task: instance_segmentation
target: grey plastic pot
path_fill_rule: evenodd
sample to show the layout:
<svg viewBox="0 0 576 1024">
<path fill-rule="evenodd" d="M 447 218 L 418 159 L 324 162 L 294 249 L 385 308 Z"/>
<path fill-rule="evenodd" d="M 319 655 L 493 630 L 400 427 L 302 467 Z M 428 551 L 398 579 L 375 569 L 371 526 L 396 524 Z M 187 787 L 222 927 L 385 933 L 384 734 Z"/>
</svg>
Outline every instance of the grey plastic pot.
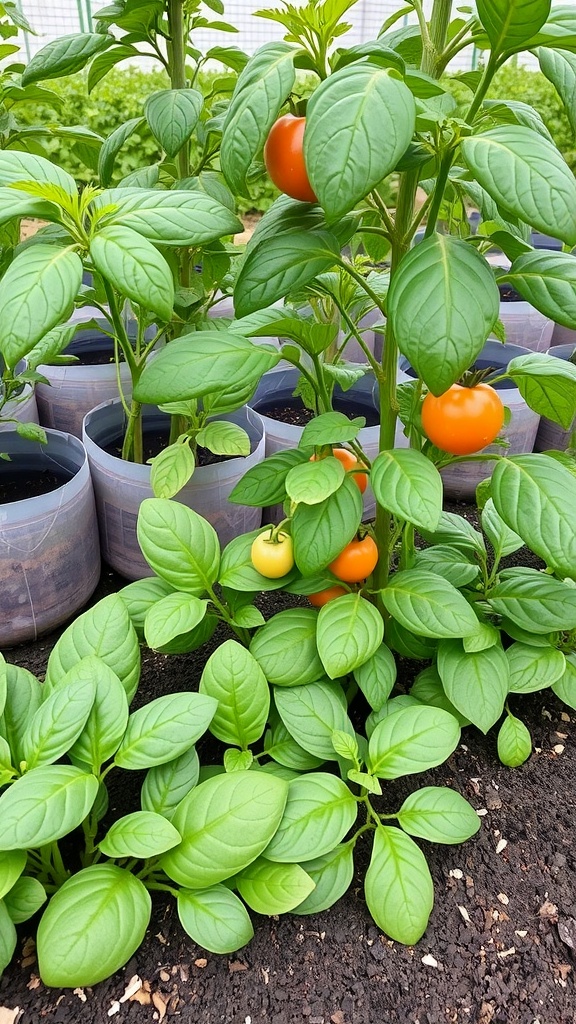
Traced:
<svg viewBox="0 0 576 1024">
<path fill-rule="evenodd" d="M 572 349 L 576 348 L 576 330 L 571 329 L 558 324 L 554 324 L 551 346 L 555 348 L 559 346 L 570 345 Z M 556 351 L 550 354 L 557 355 Z"/>
<path fill-rule="evenodd" d="M 101 568 L 94 497 L 85 448 L 76 437 L 48 429 L 46 445 L 25 440 L 13 431 L 2 433 L 0 450 L 10 456 L 10 462 L 0 460 L 0 492 L 8 474 L 41 470 L 55 472 L 62 476 L 63 484 L 45 495 L 0 504 L 0 646 L 9 646 L 32 639 L 64 622 L 81 609 L 93 592 L 98 582 Z"/>
<path fill-rule="evenodd" d="M 100 402 L 119 397 L 117 368 L 114 359 L 114 341 L 103 331 L 112 329 L 110 323 L 98 313 L 95 318 L 97 326 L 78 331 L 65 354 L 80 357 L 88 353 L 100 355 L 108 361 L 98 364 L 40 365 L 37 370 L 48 380 L 49 384 L 37 383 L 36 396 L 41 423 L 46 426 L 70 432 L 78 437 L 82 438 L 82 424 L 84 416 Z M 131 392 L 131 380 L 128 365 L 121 363 L 119 373 L 123 394 L 129 399 Z M 137 328 L 134 319 L 127 322 L 128 337 L 135 338 Z M 83 308 L 77 311 L 76 318 L 80 313 L 84 321 L 90 312 Z M 154 327 L 147 332 L 147 336 L 153 337 L 155 332 Z"/>
<path fill-rule="evenodd" d="M 24 423 L 39 423 L 39 416 L 34 389 L 31 384 L 26 384 L 20 395 L 12 399 L 4 405 L 0 413 L 0 431 L 4 432 L 14 429 L 12 421 L 17 420 Z M 21 360 L 16 367 L 17 374 L 23 372 L 26 366 L 26 360 Z M 0 356 L 0 375 L 4 367 L 4 362 Z"/>
<path fill-rule="evenodd" d="M 268 416 L 263 409 L 272 405 L 281 404 L 292 397 L 300 376 L 297 369 L 291 367 L 287 369 L 275 369 L 263 375 L 250 404 L 262 417 L 266 436 L 266 455 L 270 456 L 280 451 L 297 447 L 303 432 L 303 427 L 285 423 Z M 336 403 L 340 411 L 353 408 L 356 415 L 362 415 L 362 409 L 373 413 L 377 410 L 373 400 L 374 384 L 374 377 L 370 373 L 360 380 L 347 392 L 341 392 L 338 387 L 335 392 Z M 378 454 L 379 440 L 379 424 L 362 428 L 357 439 L 371 461 Z M 364 519 L 373 518 L 375 512 L 375 498 L 369 486 L 364 495 Z M 273 506 L 264 510 L 264 519 L 268 522 L 279 522 L 282 514 L 281 506 Z"/>
<path fill-rule="evenodd" d="M 553 450 L 565 451 L 569 444 L 572 434 L 576 429 L 576 417 L 569 429 L 565 430 L 558 424 L 542 416 L 535 441 L 534 450 L 538 452 Z M 576 349 L 576 341 L 560 346 L 555 346 L 550 355 L 568 361 Z"/>
<path fill-rule="evenodd" d="M 137 539 L 136 528 L 138 512 L 142 500 L 154 496 L 150 484 L 150 466 L 128 462 L 107 453 L 103 448 L 122 437 L 125 427 L 124 412 L 117 398 L 101 404 L 84 417 L 83 437 L 88 455 L 94 487 L 101 541 L 102 556 L 112 567 L 128 579 L 136 580 L 153 574 L 142 554 Z M 236 483 L 245 472 L 264 458 L 265 442 L 261 418 L 250 409 L 245 408 L 221 417 L 242 426 L 250 436 L 251 455 L 195 469 L 192 479 L 174 499 L 192 508 L 207 519 L 217 531 L 222 547 L 239 534 L 258 528 L 261 521 L 261 509 L 228 503 L 228 497 Z M 145 430 L 157 431 L 167 427 L 168 417 L 153 406 L 143 406 Z"/>
<path fill-rule="evenodd" d="M 505 449 L 498 445 L 491 445 L 483 449 L 483 454 L 491 452 L 514 455 L 533 451 L 540 416 L 528 407 L 517 388 L 511 381 L 506 380 L 495 385 L 505 406 L 509 408 L 511 414 L 509 423 L 502 429 L 500 436 L 508 441 L 509 447 Z M 454 499 L 474 500 L 477 483 L 490 476 L 494 468 L 494 462 L 490 461 L 458 463 L 441 471 L 445 496 Z M 530 349 L 508 344 L 503 346 L 500 342 L 488 341 L 474 365 L 480 369 L 493 367 L 499 371 L 505 369 L 510 361 L 517 356 L 529 354 Z M 406 357 L 401 357 L 399 364 L 398 383 L 407 383 L 415 376 Z M 407 446 L 408 442 L 401 429 L 396 432 L 396 445 L 400 447 Z"/>
<path fill-rule="evenodd" d="M 505 326 L 507 344 L 521 346 L 531 351 L 542 352 L 547 352 L 551 345 L 554 328 L 554 322 L 525 300 L 519 299 L 515 301 L 501 301 L 499 318 Z M 494 268 L 501 268 L 508 269 L 511 265 L 508 259 L 501 254 L 490 254 L 487 258 L 488 263 Z"/>
</svg>

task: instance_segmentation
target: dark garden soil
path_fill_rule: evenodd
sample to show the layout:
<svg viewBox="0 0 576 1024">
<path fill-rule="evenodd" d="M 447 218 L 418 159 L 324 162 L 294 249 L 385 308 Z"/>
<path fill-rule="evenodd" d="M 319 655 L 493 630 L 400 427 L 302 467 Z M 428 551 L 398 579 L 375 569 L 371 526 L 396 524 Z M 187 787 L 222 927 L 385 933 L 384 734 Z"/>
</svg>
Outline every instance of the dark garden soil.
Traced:
<svg viewBox="0 0 576 1024">
<path fill-rule="evenodd" d="M 279 402 L 278 400 L 261 401 L 254 403 L 254 407 L 259 414 L 284 423 L 296 426 L 306 426 L 316 415 L 312 410 L 305 407 L 300 398 L 294 397 Z M 379 415 L 373 406 L 362 404 L 355 406 L 351 403 L 350 399 L 345 397 L 342 401 L 337 394 L 333 400 L 334 409 L 345 414 L 351 419 L 357 416 L 363 416 L 366 421 L 366 426 L 375 426 L 379 421 Z"/>
<path fill-rule="evenodd" d="M 254 918 L 255 937 L 250 945 L 232 956 L 215 956 L 194 945 L 181 929 L 174 905 L 157 898 L 145 943 L 120 973 L 88 990 L 47 990 L 39 980 L 31 924 L 21 925 L 16 956 L 0 982 L 0 1024 L 95 1024 L 181 1020 L 187 1024 L 518 1024 L 576 1024 L 575 958 L 576 936 L 576 716 L 547 692 L 517 699 L 512 709 L 530 726 L 536 750 L 522 768 L 506 769 L 497 762 L 495 734 L 484 737 L 474 728 L 464 729 L 461 744 L 446 764 L 419 776 L 388 784 L 380 810 L 396 810 L 407 794 L 424 785 L 449 785 L 467 797 L 482 818 L 482 829 L 468 844 L 442 848 L 422 842 L 434 879 L 436 902 L 425 936 L 411 949 L 388 940 L 371 921 L 361 891 L 368 849 L 360 847 L 356 876 L 347 895 L 333 909 L 311 917 Z M 166 692 L 195 687 L 207 653 L 169 657 L 145 651 L 138 704 Z M 58 633 L 8 651 L 7 658 L 41 675 Z M 94 600 L 118 588 L 124 581 L 105 569 Z M 111 793 L 115 813 L 136 808 L 137 792 L 130 794 Z M 409 684 L 411 668 L 404 666 L 402 682 Z"/>
</svg>

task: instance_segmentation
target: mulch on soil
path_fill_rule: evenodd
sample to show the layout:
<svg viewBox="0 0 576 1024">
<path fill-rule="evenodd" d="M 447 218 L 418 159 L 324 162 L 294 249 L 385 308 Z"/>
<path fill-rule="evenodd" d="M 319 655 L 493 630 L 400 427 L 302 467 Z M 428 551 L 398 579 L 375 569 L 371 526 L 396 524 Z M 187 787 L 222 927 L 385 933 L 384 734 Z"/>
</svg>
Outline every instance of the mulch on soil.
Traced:
<svg viewBox="0 0 576 1024">
<path fill-rule="evenodd" d="M 426 773 L 387 784 L 380 810 L 396 810 L 409 792 L 426 785 L 449 785 L 467 797 L 483 819 L 481 831 L 469 843 L 454 847 L 421 843 L 430 865 L 435 887 L 435 905 L 426 934 L 413 949 L 388 940 L 372 922 L 363 899 L 362 880 L 369 852 L 359 844 L 358 872 L 348 893 L 333 909 L 310 917 L 263 918 L 253 914 L 256 935 L 251 944 L 232 956 L 216 956 L 194 945 L 181 929 L 174 903 L 156 897 L 151 924 L 143 945 L 120 973 L 88 990 L 47 990 L 39 980 L 31 924 L 21 925 L 16 956 L 0 982 L 0 1024 L 95 1024 L 181 1020 L 189 1024 L 491 1024 L 576 1024 L 575 960 L 576 934 L 576 717 L 549 692 L 516 698 L 512 710 L 528 724 L 536 747 L 529 761 L 518 769 L 503 768 L 497 759 L 495 734 L 484 737 L 474 728 L 464 729 L 460 746 L 446 764 Z M 145 651 L 138 704 L 164 693 L 196 686 L 207 651 L 172 658 Z M 7 652 L 7 659 L 42 675 L 57 633 Z M 123 585 L 121 578 L 105 568 L 95 600 Z M 111 792 L 112 804 L 127 796 Z"/>
</svg>

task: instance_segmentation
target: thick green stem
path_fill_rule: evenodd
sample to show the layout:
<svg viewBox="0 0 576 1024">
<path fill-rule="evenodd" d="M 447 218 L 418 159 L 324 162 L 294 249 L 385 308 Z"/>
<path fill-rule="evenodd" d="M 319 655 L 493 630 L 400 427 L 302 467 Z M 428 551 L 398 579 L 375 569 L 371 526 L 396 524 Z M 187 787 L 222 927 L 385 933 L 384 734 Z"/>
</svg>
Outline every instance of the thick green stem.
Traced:
<svg viewBox="0 0 576 1024">
<path fill-rule="evenodd" d="M 169 0 L 168 7 L 168 14 L 170 41 L 168 50 L 169 62 L 169 72 L 172 89 L 184 89 L 188 87 L 186 72 L 186 55 L 187 29 L 183 6 L 183 0 Z M 190 161 L 190 144 L 187 140 L 180 150 L 177 158 L 179 175 L 182 180 L 191 175 Z M 183 287 L 189 287 L 191 276 L 191 261 L 189 249 L 184 248 L 182 252 L 180 262 L 180 282 Z"/>
<path fill-rule="evenodd" d="M 448 28 L 450 21 L 452 6 L 452 0 L 435 0 L 433 7 L 429 24 L 429 46 L 424 46 L 421 65 L 421 71 L 434 77 L 440 77 L 440 64 L 441 56 L 445 46 Z"/>
</svg>

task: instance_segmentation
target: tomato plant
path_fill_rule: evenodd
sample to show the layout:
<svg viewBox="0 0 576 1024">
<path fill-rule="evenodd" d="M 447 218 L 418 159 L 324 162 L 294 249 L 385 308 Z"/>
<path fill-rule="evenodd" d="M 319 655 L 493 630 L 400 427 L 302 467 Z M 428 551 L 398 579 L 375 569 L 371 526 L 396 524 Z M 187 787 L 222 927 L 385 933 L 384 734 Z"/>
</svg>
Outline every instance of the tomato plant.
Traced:
<svg viewBox="0 0 576 1024">
<path fill-rule="evenodd" d="M 330 563 L 329 568 L 339 579 L 349 583 L 357 583 L 367 578 L 373 571 L 378 561 L 378 549 L 374 540 L 370 535 L 366 535 L 362 539 L 356 538 L 351 541 L 336 558 Z"/>
<path fill-rule="evenodd" d="M 251 558 L 254 568 L 268 579 L 276 579 L 285 576 L 292 568 L 294 564 L 293 545 L 290 535 L 282 531 L 275 533 L 274 528 L 262 533 L 253 541 L 251 548 Z"/>
<path fill-rule="evenodd" d="M 436 446 L 453 455 L 465 455 L 477 452 L 492 442 L 500 432 L 504 421 L 504 409 L 501 399 L 494 388 L 484 381 L 472 387 L 468 387 L 455 383 L 448 390 L 438 397 L 429 392 L 422 403 L 422 426 L 427 436 Z"/>
<path fill-rule="evenodd" d="M 305 202 L 316 202 L 317 200 L 309 181 L 303 153 L 303 143 L 306 121 L 305 117 L 297 117 L 291 114 L 286 114 L 278 119 L 272 127 L 264 147 L 264 162 L 270 178 L 279 189 L 291 198 Z"/>
<path fill-rule="evenodd" d="M 347 593 L 347 591 L 342 587 L 335 585 L 324 590 L 308 595 L 309 602 L 315 607 L 322 607 L 330 602 Z"/>
<path fill-rule="evenodd" d="M 368 476 L 364 469 L 359 469 L 362 465 L 353 453 L 346 449 L 333 446 L 332 455 L 340 461 L 344 467 L 347 473 L 351 473 L 353 478 L 361 493 L 365 492 L 368 482 Z M 312 455 L 310 461 L 316 461 L 318 456 Z"/>
</svg>

